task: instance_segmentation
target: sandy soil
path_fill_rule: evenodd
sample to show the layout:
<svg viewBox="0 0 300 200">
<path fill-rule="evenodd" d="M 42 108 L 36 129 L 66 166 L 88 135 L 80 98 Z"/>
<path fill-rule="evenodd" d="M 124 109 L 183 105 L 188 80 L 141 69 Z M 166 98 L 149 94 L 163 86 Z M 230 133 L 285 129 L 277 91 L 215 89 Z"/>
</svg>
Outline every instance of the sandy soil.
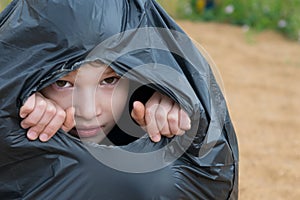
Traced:
<svg viewBox="0 0 300 200">
<path fill-rule="evenodd" d="M 289 41 L 280 35 L 273 32 L 265 32 L 258 34 L 245 33 L 242 28 L 228 25 L 211 23 L 195 23 L 184 21 L 177 21 L 189 35 L 203 46 L 216 64 L 222 78 L 226 96 L 232 119 L 238 136 L 240 152 L 240 171 L 239 196 L 241 200 L 266 199 L 274 200 L 279 199 L 300 199 L 300 99 L 300 77 L 300 43 Z"/>
</svg>

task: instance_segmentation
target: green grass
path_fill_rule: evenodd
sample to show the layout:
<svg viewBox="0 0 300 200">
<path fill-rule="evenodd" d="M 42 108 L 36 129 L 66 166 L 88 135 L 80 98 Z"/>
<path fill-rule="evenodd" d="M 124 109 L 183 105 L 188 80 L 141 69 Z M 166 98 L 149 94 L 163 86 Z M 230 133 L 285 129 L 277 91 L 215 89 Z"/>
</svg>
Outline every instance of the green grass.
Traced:
<svg viewBox="0 0 300 200">
<path fill-rule="evenodd" d="M 206 21 L 214 21 L 233 24 L 237 25 L 246 26 L 255 31 L 260 31 L 268 29 L 274 30 L 279 32 L 291 39 L 300 41 L 300 0 L 227 0 L 215 0 L 214 7 L 209 9 L 198 6 L 207 0 L 156 0 L 175 18 Z"/>
<path fill-rule="evenodd" d="M 1 0 L 0 3 L 0 11 L 1 11 L 12 1 L 10 0 Z"/>
</svg>

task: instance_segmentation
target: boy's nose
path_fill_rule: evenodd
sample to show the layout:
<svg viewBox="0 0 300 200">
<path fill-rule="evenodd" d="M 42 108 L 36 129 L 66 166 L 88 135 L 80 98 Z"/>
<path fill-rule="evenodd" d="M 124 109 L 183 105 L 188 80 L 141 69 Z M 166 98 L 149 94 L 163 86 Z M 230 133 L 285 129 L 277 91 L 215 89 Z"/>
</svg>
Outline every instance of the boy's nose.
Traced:
<svg viewBox="0 0 300 200">
<path fill-rule="evenodd" d="M 75 108 L 75 115 L 78 117 L 82 118 L 86 120 L 91 120 L 96 117 L 96 113 L 94 104 L 90 103 L 86 103 L 86 101 L 83 105 L 82 103 L 76 105 Z"/>
<path fill-rule="evenodd" d="M 87 120 L 91 120 L 95 118 L 99 115 L 101 114 L 101 109 L 96 107 L 94 92 L 93 91 L 91 95 L 91 92 L 77 92 L 77 95 L 74 96 L 74 101 L 73 99 L 75 110 L 75 116 Z"/>
</svg>

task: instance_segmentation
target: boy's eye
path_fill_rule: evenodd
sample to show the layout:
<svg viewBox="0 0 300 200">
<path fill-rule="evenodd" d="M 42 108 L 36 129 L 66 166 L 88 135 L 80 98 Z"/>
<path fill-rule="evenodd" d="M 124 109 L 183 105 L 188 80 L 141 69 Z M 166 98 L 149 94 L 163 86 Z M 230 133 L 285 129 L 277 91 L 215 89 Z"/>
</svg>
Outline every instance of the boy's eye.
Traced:
<svg viewBox="0 0 300 200">
<path fill-rule="evenodd" d="M 64 88 L 71 87 L 72 86 L 70 82 L 62 80 L 59 80 L 55 82 L 55 85 L 60 88 Z"/>
<path fill-rule="evenodd" d="M 117 83 L 119 81 L 120 77 L 111 77 L 107 78 L 104 78 L 106 79 L 102 80 L 100 84 L 103 85 L 113 85 Z"/>
</svg>

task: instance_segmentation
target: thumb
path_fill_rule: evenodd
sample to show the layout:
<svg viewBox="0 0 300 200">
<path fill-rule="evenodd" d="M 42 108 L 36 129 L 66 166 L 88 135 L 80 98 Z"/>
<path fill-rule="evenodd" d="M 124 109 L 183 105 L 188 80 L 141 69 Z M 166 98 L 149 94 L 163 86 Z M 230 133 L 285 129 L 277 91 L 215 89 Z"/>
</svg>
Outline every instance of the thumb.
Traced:
<svg viewBox="0 0 300 200">
<path fill-rule="evenodd" d="M 145 117 L 145 106 L 139 101 L 135 101 L 133 104 L 133 108 L 131 114 L 132 118 L 141 126 L 146 126 Z"/>
<path fill-rule="evenodd" d="M 71 108 L 66 109 L 66 117 L 64 122 L 62 126 L 62 130 L 64 130 L 66 132 L 70 131 L 75 125 L 75 121 L 74 117 L 75 111 L 74 107 L 69 107 Z"/>
</svg>

